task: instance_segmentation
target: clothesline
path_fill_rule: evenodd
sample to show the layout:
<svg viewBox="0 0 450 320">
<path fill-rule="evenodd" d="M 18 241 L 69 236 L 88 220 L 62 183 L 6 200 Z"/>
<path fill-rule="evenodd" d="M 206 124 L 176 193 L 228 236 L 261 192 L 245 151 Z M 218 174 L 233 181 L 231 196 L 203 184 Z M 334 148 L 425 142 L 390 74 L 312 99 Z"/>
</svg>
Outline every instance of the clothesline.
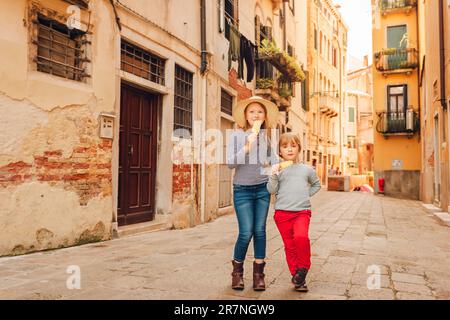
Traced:
<svg viewBox="0 0 450 320">
<path fill-rule="evenodd" d="M 229 23 L 228 26 L 230 31 L 229 38 L 228 63 L 228 70 L 231 70 L 232 61 L 238 61 L 238 78 L 244 79 L 244 61 L 247 67 L 247 74 L 246 81 L 249 82 L 253 81 L 255 70 L 255 57 L 258 57 L 258 48 L 249 40 L 243 35 L 239 31 L 233 24 Z"/>
<path fill-rule="evenodd" d="M 239 11 L 239 20 L 245 20 L 249 25 L 253 25 L 255 23 L 254 18 L 249 18 L 243 11 Z M 218 1 L 214 1 L 216 2 L 215 5 L 217 9 L 222 9 L 220 6 L 220 2 Z M 224 0 L 226 1 L 232 4 L 232 0 Z M 224 15 L 226 15 L 225 8 L 223 8 L 224 12 Z"/>
</svg>

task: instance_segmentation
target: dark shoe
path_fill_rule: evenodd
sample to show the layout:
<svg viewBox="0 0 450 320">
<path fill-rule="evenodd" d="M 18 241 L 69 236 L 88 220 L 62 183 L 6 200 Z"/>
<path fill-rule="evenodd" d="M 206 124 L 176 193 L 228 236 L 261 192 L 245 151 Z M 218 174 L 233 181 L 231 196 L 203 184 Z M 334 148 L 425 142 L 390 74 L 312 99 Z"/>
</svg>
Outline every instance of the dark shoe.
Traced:
<svg viewBox="0 0 450 320">
<path fill-rule="evenodd" d="M 306 285 L 306 276 L 308 272 L 308 270 L 304 268 L 301 268 L 296 270 L 296 274 L 292 277 L 292 283 L 294 284 L 295 288 L 296 291 L 303 292 L 307 292 L 308 290 L 307 286 Z"/>
<path fill-rule="evenodd" d="M 236 262 L 234 259 L 232 262 L 233 266 L 232 279 L 232 289 L 237 290 L 243 290 L 244 288 L 244 282 L 243 278 L 244 268 L 244 262 Z"/>
<path fill-rule="evenodd" d="M 255 262 L 253 264 L 253 289 L 256 291 L 263 291 L 266 289 L 265 284 L 264 278 L 265 276 L 264 272 L 265 262 L 259 264 Z"/>
</svg>

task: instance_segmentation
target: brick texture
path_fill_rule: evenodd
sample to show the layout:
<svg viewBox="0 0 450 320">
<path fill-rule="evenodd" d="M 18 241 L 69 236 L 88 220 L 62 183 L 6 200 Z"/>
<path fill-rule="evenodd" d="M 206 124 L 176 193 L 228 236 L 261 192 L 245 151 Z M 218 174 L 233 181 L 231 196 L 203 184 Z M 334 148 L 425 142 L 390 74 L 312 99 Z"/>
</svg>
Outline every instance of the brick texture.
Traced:
<svg viewBox="0 0 450 320">
<path fill-rule="evenodd" d="M 229 84 L 231 87 L 237 91 L 238 97 L 237 96 L 238 101 L 246 99 L 252 96 L 253 95 L 252 90 L 248 88 L 243 85 L 239 84 L 237 77 L 237 73 L 235 69 L 233 67 L 229 72 Z"/>
<path fill-rule="evenodd" d="M 187 164 L 181 165 L 173 165 L 172 193 L 173 198 L 182 198 L 196 191 L 198 172 L 198 165 L 194 165 L 193 171 L 194 175 L 193 179 L 194 183 L 194 190 L 191 190 L 191 165 Z"/>
<path fill-rule="evenodd" d="M 95 138 L 86 138 L 79 140 L 83 142 L 80 146 L 75 147 L 70 157 L 64 157 L 62 150 L 50 150 L 46 151 L 42 154 L 34 155 L 34 161 L 31 163 L 26 163 L 22 161 L 11 163 L 0 167 L 0 188 L 6 188 L 34 181 L 44 182 L 54 186 L 62 186 L 67 190 L 75 191 L 78 195 L 80 200 L 80 205 L 86 205 L 90 199 L 100 196 L 108 196 L 112 194 L 112 180 L 111 165 L 112 141 L 93 139 Z"/>
</svg>

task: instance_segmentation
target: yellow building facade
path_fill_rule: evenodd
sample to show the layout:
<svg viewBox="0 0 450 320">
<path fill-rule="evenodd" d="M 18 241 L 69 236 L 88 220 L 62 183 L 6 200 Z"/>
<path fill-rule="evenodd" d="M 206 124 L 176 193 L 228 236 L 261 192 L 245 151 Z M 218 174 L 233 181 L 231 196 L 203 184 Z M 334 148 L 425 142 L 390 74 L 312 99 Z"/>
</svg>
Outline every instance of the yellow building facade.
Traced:
<svg viewBox="0 0 450 320">
<path fill-rule="evenodd" d="M 420 127 L 419 78 L 417 1 L 413 0 L 400 1 L 384 0 L 372 0 L 373 11 L 373 46 L 374 56 L 373 71 L 374 95 L 373 99 L 375 116 L 374 121 L 374 168 L 375 190 L 390 196 L 414 199 L 420 199 L 421 171 L 421 145 L 419 131 Z M 379 181 L 383 185 L 380 189 Z"/>
</svg>

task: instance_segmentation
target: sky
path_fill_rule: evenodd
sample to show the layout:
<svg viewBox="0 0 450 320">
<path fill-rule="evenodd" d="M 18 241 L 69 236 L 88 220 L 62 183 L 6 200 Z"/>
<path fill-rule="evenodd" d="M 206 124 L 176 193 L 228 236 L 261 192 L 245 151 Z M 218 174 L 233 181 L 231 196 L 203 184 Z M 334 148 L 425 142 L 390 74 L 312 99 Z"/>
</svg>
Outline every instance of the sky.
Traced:
<svg viewBox="0 0 450 320">
<path fill-rule="evenodd" d="M 346 24 L 349 28 L 348 41 L 348 54 L 361 60 L 363 59 L 364 55 L 369 55 L 369 64 L 372 60 L 372 29 L 371 6 L 371 0 L 334 0 L 334 3 L 341 5 L 340 11 Z M 349 59 L 350 64 L 351 59 Z"/>
</svg>

